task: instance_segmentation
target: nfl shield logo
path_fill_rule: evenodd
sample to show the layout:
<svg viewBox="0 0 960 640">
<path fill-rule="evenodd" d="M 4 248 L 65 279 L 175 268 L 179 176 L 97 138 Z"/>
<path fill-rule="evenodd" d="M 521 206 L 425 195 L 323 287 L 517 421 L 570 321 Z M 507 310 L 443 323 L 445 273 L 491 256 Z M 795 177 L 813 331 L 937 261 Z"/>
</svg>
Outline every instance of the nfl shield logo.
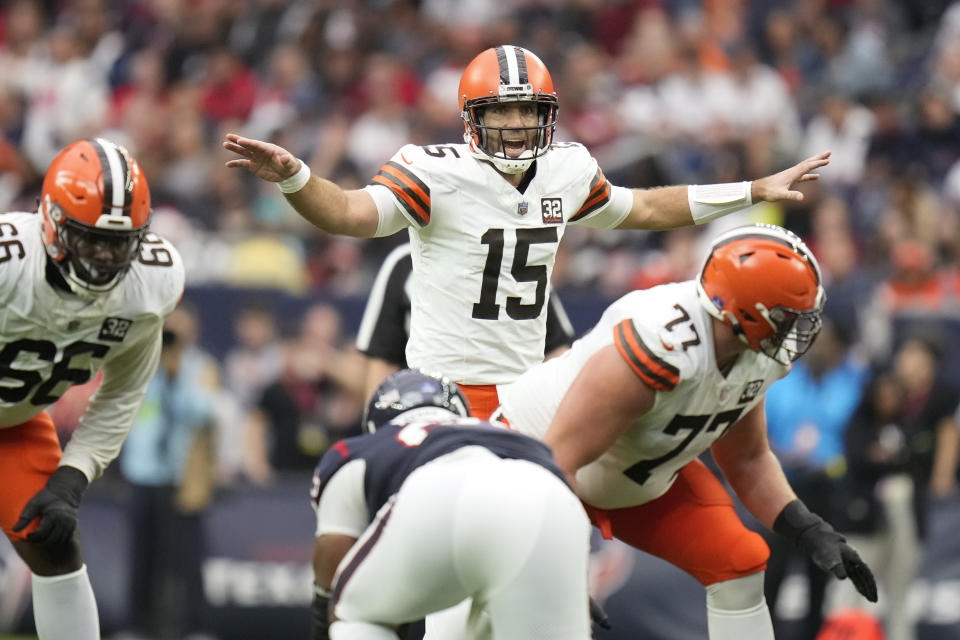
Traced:
<svg viewBox="0 0 960 640">
<path fill-rule="evenodd" d="M 529 206 L 526 201 L 518 203 L 518 207 L 517 211 L 518 215 L 522 216 L 527 214 Z"/>
</svg>

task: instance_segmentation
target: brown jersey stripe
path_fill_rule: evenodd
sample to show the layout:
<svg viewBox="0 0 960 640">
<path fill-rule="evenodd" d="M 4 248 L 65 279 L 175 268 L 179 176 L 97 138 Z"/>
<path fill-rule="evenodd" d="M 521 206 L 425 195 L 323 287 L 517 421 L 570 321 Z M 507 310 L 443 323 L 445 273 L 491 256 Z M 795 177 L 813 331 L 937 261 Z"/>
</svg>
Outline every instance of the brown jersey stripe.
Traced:
<svg viewBox="0 0 960 640">
<path fill-rule="evenodd" d="M 572 222 L 584 217 L 604 206 L 609 202 L 611 189 L 609 181 L 604 176 L 601 170 L 598 169 L 591 183 L 591 189 L 584 203 L 574 216 L 569 220 Z"/>
<path fill-rule="evenodd" d="M 664 361 L 651 352 L 638 335 L 631 321 L 627 319 L 618 324 L 615 329 L 614 341 L 617 348 L 628 364 L 641 379 L 654 389 L 665 391 L 672 391 L 679 382 L 679 370 L 675 367 Z"/>
<path fill-rule="evenodd" d="M 418 192 L 429 209 L 430 201 L 430 188 L 414 173 L 402 165 L 394 161 L 390 161 L 381 167 L 381 171 L 390 171 L 398 177 L 403 179 L 408 186 Z"/>
<path fill-rule="evenodd" d="M 374 177 L 374 181 L 389 187 L 402 199 L 405 207 L 417 220 L 422 226 L 429 223 L 431 207 L 430 189 L 414 174 L 397 163 L 392 161 L 383 165 L 379 173 Z"/>
<path fill-rule="evenodd" d="M 419 226 L 425 226 L 430 220 L 424 218 L 425 214 L 420 206 L 403 189 L 395 184 L 389 179 L 378 174 L 372 180 L 372 184 L 379 184 L 387 187 L 392 190 L 399 203 Z"/>
</svg>

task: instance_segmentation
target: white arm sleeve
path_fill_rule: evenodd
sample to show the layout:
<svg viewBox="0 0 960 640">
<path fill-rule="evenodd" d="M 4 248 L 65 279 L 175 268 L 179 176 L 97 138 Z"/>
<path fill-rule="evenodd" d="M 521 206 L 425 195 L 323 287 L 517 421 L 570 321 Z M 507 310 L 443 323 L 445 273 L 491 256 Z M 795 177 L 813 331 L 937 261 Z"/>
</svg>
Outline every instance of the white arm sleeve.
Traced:
<svg viewBox="0 0 960 640">
<path fill-rule="evenodd" d="M 347 463 L 333 474 L 324 487 L 316 509 L 317 518 L 316 537 L 327 534 L 340 534 L 359 538 L 370 523 L 364 492 L 364 483 L 366 460 L 356 459 Z"/>
<path fill-rule="evenodd" d="M 91 482 L 101 475 L 106 467 L 116 458 L 135 420 L 148 384 L 158 365 L 160 353 L 162 320 L 155 316 L 144 330 L 142 337 L 129 345 L 123 351 L 104 365 L 102 383 L 92 397 L 88 406 L 79 420 L 79 424 L 65 449 L 60 465 L 69 465 L 81 470 Z"/>
<path fill-rule="evenodd" d="M 411 222 L 404 214 L 403 210 L 397 203 L 389 189 L 379 185 L 367 185 L 364 189 L 372 196 L 378 210 L 379 217 L 378 228 L 372 237 L 382 237 L 389 236 L 409 226 Z"/>
<path fill-rule="evenodd" d="M 613 229 L 623 222 L 631 211 L 633 204 L 633 194 L 630 188 L 611 185 L 610 200 L 605 207 L 590 215 L 571 224 L 600 229 Z"/>
</svg>

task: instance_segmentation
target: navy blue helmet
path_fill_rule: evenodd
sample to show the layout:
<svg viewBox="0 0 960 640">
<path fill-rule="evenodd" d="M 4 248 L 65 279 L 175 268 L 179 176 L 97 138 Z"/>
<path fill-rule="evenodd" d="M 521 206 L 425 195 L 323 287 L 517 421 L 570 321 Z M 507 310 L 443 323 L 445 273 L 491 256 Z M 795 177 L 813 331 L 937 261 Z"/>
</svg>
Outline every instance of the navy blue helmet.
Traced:
<svg viewBox="0 0 960 640">
<path fill-rule="evenodd" d="M 469 404 L 466 398 L 455 382 L 444 376 L 433 376 L 414 369 L 403 369 L 387 377 L 373 393 L 365 408 L 362 423 L 363 429 L 370 434 L 379 427 L 412 410 L 427 407 L 441 408 L 461 417 L 468 417 L 470 413 Z"/>
</svg>

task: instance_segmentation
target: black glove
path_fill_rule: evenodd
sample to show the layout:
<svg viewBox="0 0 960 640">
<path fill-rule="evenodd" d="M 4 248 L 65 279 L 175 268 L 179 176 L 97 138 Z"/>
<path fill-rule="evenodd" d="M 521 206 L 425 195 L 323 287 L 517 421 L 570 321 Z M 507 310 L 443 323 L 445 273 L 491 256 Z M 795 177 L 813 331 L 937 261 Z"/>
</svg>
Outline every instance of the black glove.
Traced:
<svg viewBox="0 0 960 640">
<path fill-rule="evenodd" d="M 329 615 L 328 610 L 330 593 L 318 586 L 314 584 L 314 597 L 311 609 L 312 613 L 312 631 L 311 640 L 329 640 Z"/>
<path fill-rule="evenodd" d="M 870 568 L 864 563 L 855 550 L 846 544 L 846 539 L 836 531 L 818 515 L 810 512 L 801 500 L 794 500 L 787 505 L 778 516 L 773 526 L 774 532 L 794 540 L 798 548 L 806 554 L 817 567 L 826 572 L 831 573 L 839 579 L 849 578 L 857 590 L 871 602 L 877 602 L 877 586 Z"/>
<path fill-rule="evenodd" d="M 68 466 L 62 466 L 57 468 L 48 480 L 45 487 L 34 495 L 24 507 L 12 531 L 19 531 L 29 525 L 35 518 L 40 517 L 40 523 L 37 529 L 27 535 L 27 541 L 48 546 L 63 546 L 70 540 L 77 528 L 78 522 L 77 512 L 82 495 L 88 483 L 86 476 L 78 469 Z"/>
<path fill-rule="evenodd" d="M 613 628 L 606 613 L 600 604 L 591 596 L 589 599 L 589 608 L 591 621 L 602 629 L 609 630 Z"/>
</svg>

